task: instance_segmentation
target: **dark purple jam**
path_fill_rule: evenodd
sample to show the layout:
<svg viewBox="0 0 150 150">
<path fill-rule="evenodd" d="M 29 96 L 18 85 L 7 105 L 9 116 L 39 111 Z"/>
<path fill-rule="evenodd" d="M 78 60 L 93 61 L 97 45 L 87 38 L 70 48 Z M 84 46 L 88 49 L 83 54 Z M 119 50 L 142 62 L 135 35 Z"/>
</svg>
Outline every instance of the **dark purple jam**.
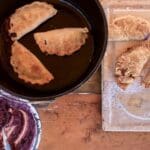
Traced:
<svg viewBox="0 0 150 150">
<path fill-rule="evenodd" d="M 0 98 L 0 133 L 3 127 L 4 128 L 6 135 L 11 146 L 12 150 L 30 150 L 31 148 L 36 131 L 36 125 L 35 120 L 32 113 L 31 114 L 29 106 L 24 103 L 14 101 L 7 100 L 4 98 Z M 2 150 L 4 149 L 3 144 L 3 139 L 1 135 L 0 140 L 0 150 Z"/>
</svg>

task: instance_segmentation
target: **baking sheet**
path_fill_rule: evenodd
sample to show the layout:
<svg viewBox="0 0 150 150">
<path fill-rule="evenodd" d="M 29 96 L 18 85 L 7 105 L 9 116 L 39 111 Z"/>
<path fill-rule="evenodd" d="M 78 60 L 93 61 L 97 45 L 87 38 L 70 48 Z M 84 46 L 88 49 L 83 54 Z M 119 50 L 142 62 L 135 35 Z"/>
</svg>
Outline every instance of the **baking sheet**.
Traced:
<svg viewBox="0 0 150 150">
<path fill-rule="evenodd" d="M 125 8 L 125 7 L 138 8 L 149 8 L 150 2 L 150 0 L 108 0 L 110 1 L 106 0 L 100 0 L 100 1 L 102 4 L 104 8 L 116 8 L 120 7 Z"/>
<path fill-rule="evenodd" d="M 114 42 L 110 43 L 105 56 L 103 64 L 103 80 L 102 85 L 103 87 L 102 91 L 103 107 L 103 129 L 107 131 L 150 131 L 150 89 L 145 89 L 141 84 L 142 76 L 139 76 L 132 85 L 129 86 L 125 91 L 119 87 L 115 81 L 114 73 L 115 65 L 115 61 L 118 56 L 124 49 L 124 47 L 128 47 L 132 43 L 128 42 L 112 43 Z M 149 65 L 144 69 L 148 70 Z M 114 55 L 111 54 L 113 53 Z"/>
<path fill-rule="evenodd" d="M 150 89 L 145 89 L 145 87 L 141 85 L 141 81 L 142 81 L 147 71 L 150 70 L 150 63 L 147 64 L 142 72 L 142 74 L 138 77 L 137 78 L 134 83 L 129 86 L 126 90 L 121 89 L 117 84 L 114 77 L 115 63 L 118 57 L 123 52 L 128 48 L 133 46 L 136 45 L 143 45 L 149 46 L 150 42 L 150 40 L 145 42 L 141 41 L 113 41 L 108 43 L 107 51 L 104 58 L 102 66 L 102 96 L 103 102 L 102 106 L 103 118 L 103 129 L 106 131 L 150 131 Z M 114 17 L 118 16 L 131 14 L 132 15 L 144 17 L 145 19 L 150 20 L 150 10 L 148 9 L 122 9 L 118 8 L 120 9 L 115 9 L 107 10 L 108 16 L 107 15 L 108 20 Z"/>
</svg>

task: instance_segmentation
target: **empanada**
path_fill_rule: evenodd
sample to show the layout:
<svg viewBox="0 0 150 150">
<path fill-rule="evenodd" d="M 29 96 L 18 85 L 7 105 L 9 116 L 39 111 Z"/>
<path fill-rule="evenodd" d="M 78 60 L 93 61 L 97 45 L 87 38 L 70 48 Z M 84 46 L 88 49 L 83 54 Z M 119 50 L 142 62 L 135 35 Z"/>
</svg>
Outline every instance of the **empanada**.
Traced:
<svg viewBox="0 0 150 150">
<path fill-rule="evenodd" d="M 85 44 L 86 40 L 88 37 L 88 29 L 86 28 L 64 28 L 62 29 L 57 29 L 45 32 L 37 33 L 34 34 L 34 38 L 35 40 L 42 52 L 46 52 L 48 54 L 55 54 L 59 56 L 70 55 L 77 51 L 81 48 L 81 46 Z"/>
<path fill-rule="evenodd" d="M 30 4 L 25 5 L 17 9 L 14 14 L 13 14 L 9 17 L 9 21 L 6 23 L 10 24 L 6 26 L 10 27 L 7 29 L 8 34 L 12 41 L 18 40 L 26 34 L 38 27 L 41 24 L 47 20 L 55 15 L 56 15 L 57 11 L 52 5 L 45 2 L 40 2 L 36 1 Z"/>
<path fill-rule="evenodd" d="M 150 23 L 149 21 L 145 19 L 140 17 L 136 17 L 131 15 L 126 15 L 128 16 L 117 17 L 111 20 L 109 26 L 109 37 L 111 41 L 120 40 L 118 41 L 129 40 L 142 40 L 148 38 L 148 37 L 150 34 Z"/>
<path fill-rule="evenodd" d="M 13 69 L 18 75 L 18 77 L 26 82 L 28 82 L 32 84 L 36 84 L 43 85 L 50 82 L 50 81 L 54 79 L 53 75 L 50 73 L 38 59 L 34 54 L 33 54 L 26 48 L 20 43 L 16 41 L 17 42 L 14 42 L 11 48 L 12 48 L 11 50 L 12 54 L 10 60 L 10 64 L 12 65 Z"/>
<path fill-rule="evenodd" d="M 146 88 L 150 88 L 150 71 L 146 76 L 143 82 L 144 82 L 144 84 Z"/>
<path fill-rule="evenodd" d="M 134 81 L 136 77 L 140 76 L 142 70 L 144 66 L 148 61 L 150 57 L 150 49 L 146 48 L 148 47 L 140 46 L 135 46 L 130 48 L 119 57 L 116 63 L 115 74 L 117 81 L 120 86 L 120 87 L 125 88 Z"/>
</svg>

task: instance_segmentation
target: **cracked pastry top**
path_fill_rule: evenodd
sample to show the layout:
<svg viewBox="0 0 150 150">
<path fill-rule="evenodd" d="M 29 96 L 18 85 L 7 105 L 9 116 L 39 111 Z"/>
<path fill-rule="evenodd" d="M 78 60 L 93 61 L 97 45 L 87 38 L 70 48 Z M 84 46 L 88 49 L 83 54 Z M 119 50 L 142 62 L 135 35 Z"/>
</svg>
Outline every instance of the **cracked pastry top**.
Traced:
<svg viewBox="0 0 150 150">
<path fill-rule="evenodd" d="M 150 57 L 150 49 L 146 47 L 142 46 L 136 46 L 129 48 L 122 54 L 121 55 L 117 60 L 115 67 L 115 74 L 117 82 L 118 83 L 120 87 L 124 89 L 134 81 L 136 77 L 139 77 L 143 68 L 148 61 Z"/>
<path fill-rule="evenodd" d="M 114 18 L 110 21 L 109 28 L 109 36 L 110 40 L 120 40 L 118 41 L 125 40 L 140 40 L 147 39 L 150 35 L 150 22 L 147 20 L 141 17 L 137 17 L 132 15 L 127 15 L 123 16 Z"/>
</svg>

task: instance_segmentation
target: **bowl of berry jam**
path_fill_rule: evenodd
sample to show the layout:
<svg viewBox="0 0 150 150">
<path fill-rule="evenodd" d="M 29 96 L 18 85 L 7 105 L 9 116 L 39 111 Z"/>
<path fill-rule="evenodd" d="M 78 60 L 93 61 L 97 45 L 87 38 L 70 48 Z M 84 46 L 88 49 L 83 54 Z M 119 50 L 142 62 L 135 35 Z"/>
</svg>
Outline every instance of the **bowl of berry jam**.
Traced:
<svg viewBox="0 0 150 150">
<path fill-rule="evenodd" d="M 40 141 L 41 129 L 41 125 L 39 117 L 37 112 L 35 108 L 26 100 L 20 99 L 7 94 L 2 91 L 0 93 L 0 149 L 4 149 L 3 138 L 2 134 L 2 130 L 4 130 L 5 134 L 6 134 L 7 140 L 12 150 L 33 150 L 38 149 L 38 146 Z"/>
</svg>

